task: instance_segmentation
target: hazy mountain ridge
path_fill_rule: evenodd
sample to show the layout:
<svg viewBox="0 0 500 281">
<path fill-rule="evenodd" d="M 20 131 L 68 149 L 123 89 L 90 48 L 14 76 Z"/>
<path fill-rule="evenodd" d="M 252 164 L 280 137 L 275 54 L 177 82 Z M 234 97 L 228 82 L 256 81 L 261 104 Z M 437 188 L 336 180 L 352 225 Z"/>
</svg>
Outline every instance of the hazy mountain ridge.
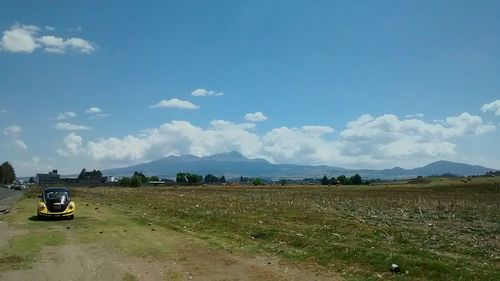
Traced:
<svg viewBox="0 0 500 281">
<path fill-rule="evenodd" d="M 211 174 L 219 176 L 224 175 L 228 178 L 233 178 L 242 176 L 247 177 L 257 177 L 273 179 L 288 178 L 292 179 L 315 178 L 321 177 L 325 175 L 329 176 L 350 175 L 358 173 L 364 178 L 378 178 L 385 179 L 408 178 L 419 176 L 426 176 L 439 175 L 448 173 L 458 175 L 482 175 L 489 171 L 496 170 L 477 165 L 472 165 L 447 161 L 439 161 L 431 163 L 425 166 L 413 169 L 405 169 L 398 167 L 380 170 L 362 169 L 357 170 L 323 165 L 315 166 L 307 165 L 285 164 L 273 164 L 263 159 L 249 159 L 237 152 L 231 152 L 216 154 L 205 157 L 199 157 L 191 155 L 171 156 L 153 161 L 132 166 L 120 168 L 103 170 L 103 174 L 117 176 L 130 176 L 136 171 L 140 171 L 146 174 L 172 178 L 179 172 L 188 172 L 202 175 Z"/>
</svg>

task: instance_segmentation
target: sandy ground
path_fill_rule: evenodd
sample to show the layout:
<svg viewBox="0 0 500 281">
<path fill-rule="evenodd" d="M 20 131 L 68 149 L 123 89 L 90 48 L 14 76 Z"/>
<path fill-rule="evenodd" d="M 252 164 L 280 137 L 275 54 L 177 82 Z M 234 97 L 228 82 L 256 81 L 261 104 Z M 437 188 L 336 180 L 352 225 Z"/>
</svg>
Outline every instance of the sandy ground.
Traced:
<svg viewBox="0 0 500 281">
<path fill-rule="evenodd" d="M 163 247 L 169 250 L 159 257 L 142 257 L 132 255 L 124 249 L 113 247 L 107 247 L 105 243 L 94 242 L 90 243 L 83 243 L 71 231 L 78 231 L 63 224 L 51 226 L 52 230 L 66 233 L 66 242 L 60 246 L 45 246 L 37 256 L 36 261 L 28 268 L 20 270 L 14 270 L 0 271 L 0 280 L 140 280 L 341 280 L 340 276 L 317 268 L 286 262 L 275 257 L 261 256 L 250 256 L 232 253 L 228 251 L 214 249 L 205 242 L 160 229 L 154 232 L 144 232 L 142 239 L 153 239 L 156 247 Z M 18 226 L 15 222 L 10 223 L 0 218 L 0 247 L 13 237 L 27 231 Z M 3 216 L 9 216 L 16 212 L 16 207 L 12 212 Z M 136 235 L 132 228 L 129 234 Z M 132 244 L 135 237 L 130 237 Z"/>
</svg>

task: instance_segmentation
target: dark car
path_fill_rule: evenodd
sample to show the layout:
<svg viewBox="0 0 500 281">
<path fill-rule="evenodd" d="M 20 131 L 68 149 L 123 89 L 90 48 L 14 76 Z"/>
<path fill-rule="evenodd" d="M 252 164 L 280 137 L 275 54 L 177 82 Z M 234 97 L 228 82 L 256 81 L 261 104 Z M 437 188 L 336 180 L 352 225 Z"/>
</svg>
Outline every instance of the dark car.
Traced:
<svg viewBox="0 0 500 281">
<path fill-rule="evenodd" d="M 40 201 L 38 204 L 37 214 L 39 218 L 48 217 L 65 217 L 70 219 L 74 219 L 74 214 L 76 207 L 75 203 L 71 200 L 71 196 L 68 188 L 60 187 L 50 187 L 44 189 L 39 197 Z"/>
</svg>

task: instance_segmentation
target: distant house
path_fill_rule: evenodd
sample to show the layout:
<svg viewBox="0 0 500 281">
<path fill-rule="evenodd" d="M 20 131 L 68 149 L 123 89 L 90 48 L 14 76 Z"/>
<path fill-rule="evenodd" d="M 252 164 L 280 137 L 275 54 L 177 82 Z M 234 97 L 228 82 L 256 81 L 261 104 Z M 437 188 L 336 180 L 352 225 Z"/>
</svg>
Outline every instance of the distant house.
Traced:
<svg viewBox="0 0 500 281">
<path fill-rule="evenodd" d="M 118 182 L 118 180 L 113 176 L 103 176 L 102 179 L 103 179 L 103 183 L 111 183 Z"/>
<path fill-rule="evenodd" d="M 57 170 L 53 170 L 47 174 L 37 174 L 36 177 L 36 182 L 40 185 L 42 186 L 55 185 L 60 183 L 60 175 L 59 175 Z"/>
</svg>

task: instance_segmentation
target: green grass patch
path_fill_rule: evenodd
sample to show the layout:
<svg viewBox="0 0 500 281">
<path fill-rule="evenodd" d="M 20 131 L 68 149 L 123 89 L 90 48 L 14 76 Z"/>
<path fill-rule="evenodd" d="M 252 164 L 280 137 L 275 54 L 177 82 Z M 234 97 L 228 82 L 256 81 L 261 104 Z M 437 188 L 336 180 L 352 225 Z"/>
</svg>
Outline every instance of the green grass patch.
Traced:
<svg viewBox="0 0 500 281">
<path fill-rule="evenodd" d="M 7 244 L 0 251 L 0 271 L 27 268 L 35 261 L 44 246 L 55 246 L 64 244 L 65 240 L 65 235 L 59 232 L 46 232 L 42 234 L 35 234 L 31 233 L 17 236 L 9 240 Z"/>
</svg>

